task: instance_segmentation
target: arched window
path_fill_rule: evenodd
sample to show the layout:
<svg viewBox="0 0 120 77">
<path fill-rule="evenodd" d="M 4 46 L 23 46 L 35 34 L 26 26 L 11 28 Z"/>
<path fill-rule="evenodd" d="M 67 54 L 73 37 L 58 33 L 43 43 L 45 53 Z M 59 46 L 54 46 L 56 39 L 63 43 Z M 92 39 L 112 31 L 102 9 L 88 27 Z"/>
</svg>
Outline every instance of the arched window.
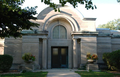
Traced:
<svg viewBox="0 0 120 77">
<path fill-rule="evenodd" d="M 53 30 L 53 39 L 67 39 L 67 32 L 65 28 L 66 27 L 64 27 L 60 25 L 56 26 Z"/>
</svg>

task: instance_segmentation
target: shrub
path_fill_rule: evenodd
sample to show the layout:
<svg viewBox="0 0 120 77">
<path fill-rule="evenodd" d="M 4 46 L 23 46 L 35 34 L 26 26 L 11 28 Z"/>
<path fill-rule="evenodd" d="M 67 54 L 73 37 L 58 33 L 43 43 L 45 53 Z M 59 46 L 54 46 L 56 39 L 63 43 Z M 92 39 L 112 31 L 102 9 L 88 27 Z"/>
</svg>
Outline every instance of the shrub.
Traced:
<svg viewBox="0 0 120 77">
<path fill-rule="evenodd" d="M 0 70 L 4 72 L 9 70 L 11 68 L 13 60 L 13 57 L 9 55 L 0 55 Z"/>
<path fill-rule="evenodd" d="M 118 70 L 116 71 L 120 70 L 120 50 L 116 50 L 118 51 L 114 51 L 110 53 L 104 53 L 103 56 L 103 60 L 108 67 L 108 69 L 113 70 Z"/>
<path fill-rule="evenodd" d="M 104 53 L 102 58 L 105 63 L 106 65 L 107 63 L 109 58 L 109 54 L 111 53 Z"/>
</svg>

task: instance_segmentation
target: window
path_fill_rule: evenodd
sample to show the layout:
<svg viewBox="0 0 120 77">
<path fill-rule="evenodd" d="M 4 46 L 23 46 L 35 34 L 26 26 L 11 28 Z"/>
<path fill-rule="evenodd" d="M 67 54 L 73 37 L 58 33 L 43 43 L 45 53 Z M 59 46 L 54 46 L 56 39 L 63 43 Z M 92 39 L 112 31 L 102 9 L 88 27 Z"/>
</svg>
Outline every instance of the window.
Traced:
<svg viewBox="0 0 120 77">
<path fill-rule="evenodd" d="M 53 39 L 67 39 L 67 32 L 65 28 L 66 27 L 64 27 L 60 25 L 56 26 L 53 30 Z"/>
</svg>

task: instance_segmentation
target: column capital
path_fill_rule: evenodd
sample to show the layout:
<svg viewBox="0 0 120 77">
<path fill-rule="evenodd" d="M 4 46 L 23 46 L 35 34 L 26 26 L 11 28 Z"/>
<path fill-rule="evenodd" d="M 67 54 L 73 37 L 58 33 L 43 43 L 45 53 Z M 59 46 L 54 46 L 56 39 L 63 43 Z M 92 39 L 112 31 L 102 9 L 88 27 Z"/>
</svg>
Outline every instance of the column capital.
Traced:
<svg viewBox="0 0 120 77">
<path fill-rule="evenodd" d="M 81 39 L 79 38 L 71 38 L 74 40 Z"/>
</svg>

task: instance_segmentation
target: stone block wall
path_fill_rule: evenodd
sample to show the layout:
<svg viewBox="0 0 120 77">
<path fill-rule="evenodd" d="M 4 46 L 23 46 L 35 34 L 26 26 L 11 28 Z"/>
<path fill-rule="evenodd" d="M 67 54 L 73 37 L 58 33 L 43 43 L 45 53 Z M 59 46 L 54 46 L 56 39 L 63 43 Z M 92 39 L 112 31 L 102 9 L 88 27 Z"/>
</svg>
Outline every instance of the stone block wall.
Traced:
<svg viewBox="0 0 120 77">
<path fill-rule="evenodd" d="M 120 48 L 120 31 L 107 29 L 102 28 L 101 30 L 100 28 L 96 30 L 99 32 L 97 39 L 97 49 L 98 59 L 98 63 L 104 63 L 102 59 L 103 55 L 103 53 L 110 52 L 117 50 L 119 50 Z"/>
<path fill-rule="evenodd" d="M 120 38 L 112 38 L 111 41 L 112 47 L 112 51 L 120 50 Z"/>
<path fill-rule="evenodd" d="M 35 64 L 36 62 L 38 65 L 39 61 L 39 38 L 36 36 L 23 36 L 22 39 L 22 55 L 25 53 L 32 53 L 36 58 Z M 23 59 L 22 62 L 23 64 Z"/>
<path fill-rule="evenodd" d="M 89 53 L 93 54 L 97 54 L 97 38 L 95 37 L 82 37 L 81 40 L 81 64 L 86 64 L 87 60 L 86 59 L 86 54 Z"/>
<path fill-rule="evenodd" d="M 112 52 L 111 45 L 111 37 L 97 37 L 97 49 L 98 59 L 98 63 L 103 63 L 102 57 L 103 55 L 103 53 L 108 52 Z"/>
<path fill-rule="evenodd" d="M 5 44 L 4 42 L 5 45 L 4 50 L 4 54 L 7 54 L 12 56 L 13 58 L 13 62 L 14 64 L 18 64 L 21 63 L 22 59 L 21 53 L 22 55 L 21 50 L 22 52 L 22 38 L 16 38 L 18 39 L 12 38 L 5 38 Z"/>
<path fill-rule="evenodd" d="M 0 39 L 0 55 L 3 55 L 4 53 L 4 39 Z"/>
<path fill-rule="evenodd" d="M 96 31 L 95 22 L 96 21 L 87 20 L 89 21 L 83 21 L 80 25 L 80 27 L 81 31 Z"/>
</svg>

